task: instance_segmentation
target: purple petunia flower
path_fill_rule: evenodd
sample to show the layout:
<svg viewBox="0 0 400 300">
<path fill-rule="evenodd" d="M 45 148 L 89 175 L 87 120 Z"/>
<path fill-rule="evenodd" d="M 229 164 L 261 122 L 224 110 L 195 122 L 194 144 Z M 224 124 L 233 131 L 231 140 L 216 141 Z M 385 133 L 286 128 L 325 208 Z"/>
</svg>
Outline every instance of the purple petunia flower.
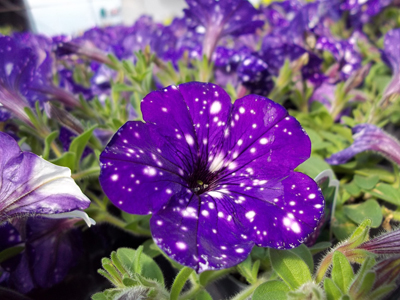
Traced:
<svg viewBox="0 0 400 300">
<path fill-rule="evenodd" d="M 372 151 L 378 153 L 400 165 L 400 146 L 399 142 L 381 129 L 371 124 L 360 124 L 352 128 L 354 142 L 351 146 L 339 152 L 334 154 L 329 158 L 325 160 L 332 165 L 344 164 L 345 163 L 357 154 L 366 151 Z"/>
<path fill-rule="evenodd" d="M 40 216 L 54 218 L 82 217 L 90 226 L 91 221 L 85 213 L 81 211 L 90 205 L 90 200 L 84 195 L 71 177 L 71 172 L 68 168 L 57 166 L 45 160 L 30 152 L 22 152 L 14 139 L 5 133 L 0 132 L 0 175 L 2 179 L 0 186 L 0 223 L 7 221 L 16 217 L 31 216 Z"/>
<path fill-rule="evenodd" d="M 217 44 L 221 37 L 228 35 L 238 36 L 244 34 L 254 33 L 256 29 L 261 27 L 264 22 L 259 20 L 254 20 L 259 12 L 246 0 L 227 0 L 223 1 L 213 0 L 185 0 L 189 6 L 185 11 L 187 19 L 201 26 L 205 34 L 203 42 L 203 54 L 210 58 L 212 55 Z"/>
<path fill-rule="evenodd" d="M 120 128 L 100 156 L 101 168 L 100 182 L 104 191 L 115 205 L 128 213 L 139 214 L 152 214 L 150 225 L 155 243 L 168 255 L 180 263 L 193 268 L 198 272 L 230 267 L 239 263 L 245 259 L 254 245 L 284 249 L 296 247 L 313 232 L 324 210 L 324 199 L 316 183 L 306 175 L 292 171 L 310 156 L 310 139 L 297 121 L 281 106 L 266 98 L 256 95 L 249 95 L 237 100 L 233 105 L 227 93 L 219 87 L 210 83 L 191 82 L 149 93 L 143 100 L 141 106 L 144 122 L 128 122 Z"/>
</svg>

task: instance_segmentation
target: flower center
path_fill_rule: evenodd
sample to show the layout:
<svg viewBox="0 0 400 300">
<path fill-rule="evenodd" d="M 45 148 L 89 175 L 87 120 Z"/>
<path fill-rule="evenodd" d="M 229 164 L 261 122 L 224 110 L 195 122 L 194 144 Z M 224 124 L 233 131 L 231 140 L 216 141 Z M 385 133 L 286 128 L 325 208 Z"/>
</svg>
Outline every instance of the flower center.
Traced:
<svg viewBox="0 0 400 300">
<path fill-rule="evenodd" d="M 214 190 L 217 185 L 217 183 L 219 176 L 219 172 L 210 172 L 207 168 L 206 166 L 198 165 L 195 169 L 195 171 L 187 177 L 186 182 L 187 182 L 190 189 L 197 195 L 203 194 L 203 193 Z"/>
</svg>

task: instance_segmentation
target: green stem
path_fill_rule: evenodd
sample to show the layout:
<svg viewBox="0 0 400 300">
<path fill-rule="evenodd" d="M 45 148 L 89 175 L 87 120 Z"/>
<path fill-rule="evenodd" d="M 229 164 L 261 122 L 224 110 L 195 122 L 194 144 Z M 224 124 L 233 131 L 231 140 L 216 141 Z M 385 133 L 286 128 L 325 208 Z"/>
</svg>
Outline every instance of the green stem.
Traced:
<svg viewBox="0 0 400 300">
<path fill-rule="evenodd" d="M 85 193 L 88 197 L 96 203 L 100 209 L 100 210 L 104 211 L 108 210 L 106 208 L 106 206 L 103 201 L 98 198 L 94 193 L 89 190 L 86 190 Z"/>
<path fill-rule="evenodd" d="M 243 290 L 238 294 L 232 298 L 230 299 L 233 300 L 245 300 L 249 298 L 253 293 L 257 287 L 263 283 L 264 283 L 268 280 L 264 277 L 260 277 L 255 283 L 249 286 Z"/>
<path fill-rule="evenodd" d="M 71 177 L 75 180 L 78 180 L 88 176 L 96 175 L 99 174 L 100 170 L 100 168 L 101 167 L 97 166 L 82 171 L 74 174 L 73 173 Z"/>
<path fill-rule="evenodd" d="M 179 300 L 187 300 L 192 299 L 199 293 L 204 289 L 204 287 L 200 285 L 193 285 L 190 290 L 186 292 L 181 296 L 180 295 Z"/>
</svg>

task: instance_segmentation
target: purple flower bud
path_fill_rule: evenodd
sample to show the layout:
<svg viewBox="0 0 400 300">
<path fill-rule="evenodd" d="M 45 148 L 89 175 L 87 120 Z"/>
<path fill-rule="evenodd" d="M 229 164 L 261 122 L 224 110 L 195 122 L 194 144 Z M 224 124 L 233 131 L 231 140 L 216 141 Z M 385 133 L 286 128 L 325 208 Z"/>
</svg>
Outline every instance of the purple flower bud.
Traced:
<svg viewBox="0 0 400 300">
<path fill-rule="evenodd" d="M 208 270 L 228 268 L 241 262 L 247 257 L 254 245 L 284 249 L 296 247 L 313 232 L 324 210 L 324 199 L 318 186 L 310 177 L 292 170 L 309 157 L 311 149 L 309 138 L 298 122 L 283 107 L 269 99 L 256 95 L 248 95 L 232 103 L 227 93 L 219 87 L 210 83 L 191 82 L 149 93 L 142 101 L 141 108 L 145 122 L 128 122 L 119 129 L 100 156 L 101 166 L 100 182 L 105 193 L 116 206 L 130 214 L 152 214 L 150 225 L 154 241 L 171 258 L 200 272 Z"/>
<path fill-rule="evenodd" d="M 332 165 L 344 164 L 345 163 L 357 154 L 366 151 L 371 151 L 379 153 L 388 159 L 400 165 L 400 144 L 396 139 L 374 125 L 370 124 L 360 124 L 352 128 L 354 142 L 351 146 L 337 153 L 334 154 L 329 158 L 325 160 Z"/>
</svg>

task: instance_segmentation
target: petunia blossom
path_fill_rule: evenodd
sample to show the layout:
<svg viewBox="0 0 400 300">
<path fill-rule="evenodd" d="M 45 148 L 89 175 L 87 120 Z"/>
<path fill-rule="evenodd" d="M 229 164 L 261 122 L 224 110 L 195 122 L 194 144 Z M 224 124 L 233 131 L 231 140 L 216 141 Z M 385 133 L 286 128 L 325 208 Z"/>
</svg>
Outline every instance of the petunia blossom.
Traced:
<svg viewBox="0 0 400 300">
<path fill-rule="evenodd" d="M 128 122 L 120 128 L 100 156 L 101 166 L 100 182 L 105 193 L 117 207 L 131 214 L 152 214 L 150 225 L 154 241 L 167 255 L 184 265 L 194 268 L 197 272 L 230 267 L 239 263 L 247 257 L 254 245 L 284 249 L 296 247 L 313 232 L 324 210 L 324 199 L 316 183 L 306 175 L 292 171 L 310 156 L 310 139 L 300 125 L 283 107 L 268 99 L 257 95 L 249 95 L 237 100 L 233 105 L 227 93 L 219 87 L 210 83 L 191 82 L 149 93 L 143 100 L 141 107 L 145 123 L 134 121 Z"/>
<path fill-rule="evenodd" d="M 396 163 L 400 165 L 400 143 L 394 138 L 376 126 L 371 124 L 361 124 L 354 127 L 352 130 L 354 142 L 351 146 L 337 153 L 334 154 L 329 158 L 325 160 L 332 165 L 344 164 L 357 154 L 366 151 L 371 151 L 376 152 Z"/>
<path fill-rule="evenodd" d="M 32 216 L 40 216 L 54 218 L 58 218 L 79 217 L 84 219 L 89 227 L 93 221 L 81 210 L 86 209 L 90 204 L 90 200 L 82 193 L 80 189 L 71 177 L 71 172 L 69 168 L 61 167 L 53 164 L 45 160 L 30 152 L 22 152 L 14 139 L 5 133 L 0 132 L 0 174 L 1 178 L 0 189 L 0 223 L 10 220 L 17 217 Z"/>
</svg>

